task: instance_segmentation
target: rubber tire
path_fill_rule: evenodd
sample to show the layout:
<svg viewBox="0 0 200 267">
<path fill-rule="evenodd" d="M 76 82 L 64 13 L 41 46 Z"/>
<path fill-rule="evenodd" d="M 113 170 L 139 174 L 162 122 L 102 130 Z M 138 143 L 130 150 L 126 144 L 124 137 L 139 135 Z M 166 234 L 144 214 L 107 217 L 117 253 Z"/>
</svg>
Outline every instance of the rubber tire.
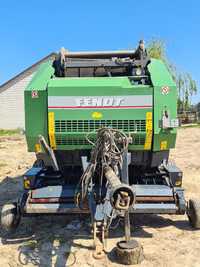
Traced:
<svg viewBox="0 0 200 267">
<path fill-rule="evenodd" d="M 18 226 L 19 225 L 21 216 L 20 215 L 17 208 L 17 204 L 16 203 L 13 203 L 9 204 L 5 204 L 2 209 L 1 214 L 1 224 L 3 228 L 6 232 L 11 232 L 15 231 Z"/>
<path fill-rule="evenodd" d="M 191 226 L 195 229 L 200 229 L 200 201 L 195 199 L 190 199 L 188 203 L 188 216 Z"/>
</svg>

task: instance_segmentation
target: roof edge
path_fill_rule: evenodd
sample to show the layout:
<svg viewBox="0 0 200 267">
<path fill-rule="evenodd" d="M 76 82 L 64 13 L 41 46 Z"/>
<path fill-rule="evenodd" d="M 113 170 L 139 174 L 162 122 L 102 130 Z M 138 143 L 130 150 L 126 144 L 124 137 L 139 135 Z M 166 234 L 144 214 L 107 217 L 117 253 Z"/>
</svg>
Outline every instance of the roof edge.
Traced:
<svg viewBox="0 0 200 267">
<path fill-rule="evenodd" d="M 20 76 L 24 76 L 24 74 L 26 78 L 26 72 L 31 71 L 29 70 L 33 69 L 43 62 L 44 62 L 52 57 L 56 56 L 58 54 L 54 52 L 53 52 L 49 54 L 45 57 L 38 61 L 15 76 L 4 83 L 0 85 L 0 93 L 6 89 L 7 87 L 11 82 L 14 83 L 14 81 L 20 77 Z"/>
</svg>

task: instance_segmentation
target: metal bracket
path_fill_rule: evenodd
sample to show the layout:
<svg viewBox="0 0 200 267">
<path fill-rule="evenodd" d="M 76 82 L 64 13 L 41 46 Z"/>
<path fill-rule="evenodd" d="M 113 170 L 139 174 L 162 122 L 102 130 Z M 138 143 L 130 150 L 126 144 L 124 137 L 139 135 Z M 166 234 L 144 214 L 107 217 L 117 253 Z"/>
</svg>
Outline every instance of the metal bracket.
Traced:
<svg viewBox="0 0 200 267">
<path fill-rule="evenodd" d="M 45 139 L 42 135 L 39 135 L 38 138 L 39 138 L 39 142 L 41 145 L 46 154 L 48 155 L 51 161 L 53 169 L 55 170 L 53 171 L 59 171 L 58 163 L 57 162 L 54 152 L 48 145 Z"/>
<path fill-rule="evenodd" d="M 184 197 L 184 189 L 182 188 L 175 188 L 174 190 L 176 195 L 178 199 L 178 203 L 179 211 L 180 214 L 185 214 L 187 207 L 186 201 Z"/>
</svg>

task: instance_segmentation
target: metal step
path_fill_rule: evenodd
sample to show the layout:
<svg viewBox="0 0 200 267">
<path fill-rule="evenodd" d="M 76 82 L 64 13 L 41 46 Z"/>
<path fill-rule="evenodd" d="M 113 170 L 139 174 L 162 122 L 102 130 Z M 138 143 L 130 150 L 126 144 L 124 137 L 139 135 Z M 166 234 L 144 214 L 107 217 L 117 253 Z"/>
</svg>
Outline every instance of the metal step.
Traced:
<svg viewBox="0 0 200 267">
<path fill-rule="evenodd" d="M 172 188 L 166 185 L 133 185 L 133 189 L 134 188 L 136 192 L 136 196 L 173 196 L 173 193 Z"/>
<path fill-rule="evenodd" d="M 27 201 L 25 208 L 25 213 L 30 214 L 59 214 L 82 213 L 89 213 L 89 210 L 84 209 L 84 210 L 77 208 L 74 202 L 75 186 L 63 186 L 60 185 L 56 186 L 48 186 L 32 190 L 31 197 Z M 167 214 L 172 214 L 177 213 L 178 209 L 175 203 L 173 194 L 173 190 L 169 186 L 163 185 L 133 185 L 134 189 L 136 192 L 136 203 L 130 211 L 132 213 L 144 213 Z"/>
<path fill-rule="evenodd" d="M 35 204 L 27 203 L 27 204 L 25 208 L 25 213 L 30 214 L 63 214 L 84 213 L 89 213 L 89 209 L 81 209 L 77 208 L 74 204 L 68 203 L 70 204 L 63 203 Z M 178 210 L 177 206 L 175 204 L 161 203 L 156 204 L 148 203 L 150 204 L 143 203 L 145 204 L 136 204 L 133 206 L 135 207 L 130 209 L 130 213 L 134 213 L 155 214 L 176 214 Z"/>
<path fill-rule="evenodd" d="M 68 185 L 69 186 L 56 185 L 58 186 L 47 186 L 33 190 L 32 189 L 31 196 L 33 199 L 46 198 L 62 198 L 67 197 L 72 198 L 70 197 L 74 198 L 75 188 L 77 187 Z"/>
<path fill-rule="evenodd" d="M 177 204 L 169 203 L 151 203 L 145 204 L 147 203 L 143 203 L 141 204 L 136 204 L 133 206 L 135 207 L 130 210 L 130 213 L 135 213 L 152 214 L 173 214 L 177 213 L 178 209 L 176 205 Z"/>
<path fill-rule="evenodd" d="M 38 204 L 40 203 L 35 204 L 27 203 L 24 210 L 26 214 L 64 214 L 83 213 L 89 213 L 89 210 L 84 209 L 80 209 L 76 207 L 76 205 L 69 203 L 52 203 Z"/>
<path fill-rule="evenodd" d="M 75 186 L 66 185 L 64 186 L 59 185 L 57 186 L 47 186 L 33 190 L 32 191 L 31 197 L 34 198 L 52 198 L 69 197 L 74 197 L 75 187 Z M 134 188 L 136 192 L 136 196 L 173 196 L 173 192 L 171 187 L 164 185 L 133 185 L 133 189 Z"/>
</svg>

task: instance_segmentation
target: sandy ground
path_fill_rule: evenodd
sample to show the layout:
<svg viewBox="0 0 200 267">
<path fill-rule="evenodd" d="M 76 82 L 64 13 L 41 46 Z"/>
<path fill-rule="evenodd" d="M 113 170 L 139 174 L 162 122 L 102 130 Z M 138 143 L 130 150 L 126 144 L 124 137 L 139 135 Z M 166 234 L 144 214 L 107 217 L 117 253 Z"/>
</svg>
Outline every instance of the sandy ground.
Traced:
<svg viewBox="0 0 200 267">
<path fill-rule="evenodd" d="M 89 218 L 85 217 L 51 217 L 23 218 L 21 223 L 16 233 L 11 238 L 5 238 L 5 233 L 1 228 L 0 233 L 0 267 L 32 266 L 49 267 L 53 266 L 57 267 L 70 266 L 96 266 L 100 267 L 107 266 L 122 266 L 114 262 L 111 253 L 103 260 L 95 260 L 92 256 L 92 246 L 93 244 L 89 228 Z M 150 267 L 151 266 L 163 267 L 174 266 L 195 267 L 200 266 L 200 231 L 195 231 L 190 227 L 186 216 L 175 215 L 171 216 L 147 215 L 141 215 L 136 217 L 133 226 L 135 230 L 132 234 L 144 247 L 145 259 L 140 266 Z M 26 144 L 23 136 L 16 135 L 11 137 L 0 137 L 0 208 L 5 203 L 15 200 L 22 189 L 22 182 L 21 175 L 31 166 L 34 161 L 34 155 L 26 152 Z M 183 185 L 186 190 L 186 197 L 200 197 L 200 128 L 188 128 L 179 130 L 176 149 L 172 151 L 171 158 L 184 171 L 184 183 Z M 111 233 L 111 237 L 108 241 L 108 250 L 110 250 L 121 237 L 122 231 L 122 227 Z"/>
</svg>

